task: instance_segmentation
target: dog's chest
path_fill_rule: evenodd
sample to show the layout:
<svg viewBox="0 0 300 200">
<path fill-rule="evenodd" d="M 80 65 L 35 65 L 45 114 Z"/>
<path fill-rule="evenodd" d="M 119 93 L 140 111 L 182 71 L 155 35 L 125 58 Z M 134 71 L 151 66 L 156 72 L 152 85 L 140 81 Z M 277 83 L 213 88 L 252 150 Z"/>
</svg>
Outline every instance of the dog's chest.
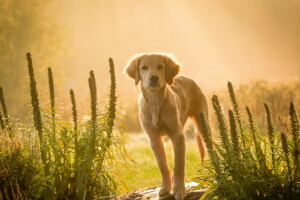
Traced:
<svg viewBox="0 0 300 200">
<path fill-rule="evenodd" d="M 145 131 L 148 132 L 157 131 L 161 133 L 165 133 L 169 131 L 167 130 L 173 129 L 173 128 L 169 126 L 172 126 L 178 122 L 176 113 L 172 112 L 171 112 L 163 107 L 155 107 L 147 106 L 149 107 L 145 107 L 140 110 L 140 115 L 141 123 Z"/>
<path fill-rule="evenodd" d="M 163 107 L 161 103 L 159 102 L 153 102 L 149 103 L 149 102 L 142 101 L 139 106 L 140 112 L 140 116 L 141 122 L 144 128 L 147 129 L 149 128 L 154 129 L 162 129 L 164 126 L 164 120 L 162 120 L 164 115 Z"/>
<path fill-rule="evenodd" d="M 177 96 L 169 91 L 166 91 L 158 93 L 149 93 L 143 92 L 139 97 L 139 103 L 140 117 L 142 125 L 145 130 L 158 130 L 163 132 L 171 128 L 172 124 L 180 123 L 179 110 Z"/>
<path fill-rule="evenodd" d="M 147 122 L 151 124 L 153 126 L 157 128 L 158 128 L 162 125 L 161 123 L 162 121 L 160 120 L 162 115 L 161 108 L 161 106 L 157 105 L 153 105 L 149 104 L 146 108 L 146 111 L 147 115 L 146 113 Z"/>
</svg>

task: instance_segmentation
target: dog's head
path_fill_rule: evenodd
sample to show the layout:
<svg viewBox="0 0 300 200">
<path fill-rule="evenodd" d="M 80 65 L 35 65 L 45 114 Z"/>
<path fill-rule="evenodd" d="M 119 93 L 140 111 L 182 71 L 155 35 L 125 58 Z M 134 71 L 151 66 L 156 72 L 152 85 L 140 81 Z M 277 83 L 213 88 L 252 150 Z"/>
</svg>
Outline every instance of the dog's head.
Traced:
<svg viewBox="0 0 300 200">
<path fill-rule="evenodd" d="M 141 54 L 138 54 L 132 57 L 127 64 L 124 71 L 132 78 L 135 79 L 136 86 L 140 80 L 143 88 L 150 89 L 159 89 L 163 87 L 166 83 L 170 85 L 173 83 L 173 78 L 177 75 L 179 71 L 181 66 L 179 62 L 171 54 L 161 53 L 145 53 Z"/>
</svg>

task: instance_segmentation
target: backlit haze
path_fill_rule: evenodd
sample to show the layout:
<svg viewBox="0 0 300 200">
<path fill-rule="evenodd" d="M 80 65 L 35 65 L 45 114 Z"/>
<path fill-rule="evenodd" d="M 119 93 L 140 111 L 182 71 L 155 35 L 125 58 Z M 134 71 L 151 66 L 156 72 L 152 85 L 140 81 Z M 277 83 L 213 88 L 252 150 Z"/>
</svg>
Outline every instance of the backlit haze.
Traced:
<svg viewBox="0 0 300 200">
<path fill-rule="evenodd" d="M 248 82 L 254 79 L 267 79 L 272 81 L 297 79 L 300 75 L 300 1 L 259 0 L 243 1 L 219 0 L 81 0 L 66 0 L 62 1 L 56 0 L 50 4 L 49 15 L 55 18 L 71 37 L 67 55 L 62 57 L 61 65 L 66 69 L 66 82 L 68 88 L 72 87 L 78 93 L 88 97 L 87 83 L 88 71 L 91 69 L 95 70 L 98 85 L 100 92 L 106 93 L 109 85 L 108 66 L 108 58 L 112 57 L 115 61 L 117 77 L 117 86 L 121 99 L 127 99 L 136 98 L 137 90 L 134 86 L 134 81 L 122 74 L 122 70 L 128 59 L 136 53 L 147 52 L 172 52 L 184 66 L 180 73 L 196 80 L 204 91 L 211 91 L 226 86 L 228 79 L 235 84 Z"/>
</svg>

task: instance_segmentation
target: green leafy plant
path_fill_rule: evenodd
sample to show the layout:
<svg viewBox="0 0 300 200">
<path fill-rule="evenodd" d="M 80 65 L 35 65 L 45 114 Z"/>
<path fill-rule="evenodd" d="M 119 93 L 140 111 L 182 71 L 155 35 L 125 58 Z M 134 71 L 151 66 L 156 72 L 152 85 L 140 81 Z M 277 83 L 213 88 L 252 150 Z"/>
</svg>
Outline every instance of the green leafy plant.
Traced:
<svg viewBox="0 0 300 200">
<path fill-rule="evenodd" d="M 299 149 L 299 126 L 298 117 L 292 101 L 290 104 L 290 129 L 286 128 L 280 132 L 275 130 L 273 124 L 271 117 L 271 113 L 267 104 L 264 104 L 266 116 L 266 133 L 256 128 L 250 109 L 246 107 L 248 118 L 248 124 L 243 124 L 237 99 L 231 83 L 229 81 L 228 89 L 233 109 L 228 111 L 230 128 L 229 135 L 225 117 L 217 96 L 213 96 L 212 100 L 219 130 L 218 133 L 220 139 L 214 140 L 211 136 L 210 130 L 206 121 L 205 121 L 202 113 L 199 114 L 199 119 L 201 123 L 201 128 L 210 159 L 210 163 L 206 168 L 211 172 L 210 176 L 200 174 L 199 180 L 210 182 L 212 187 L 203 195 L 202 199 L 211 199 L 215 198 L 226 199 L 300 199 Z M 218 162 L 215 161 L 218 157 Z"/>
<path fill-rule="evenodd" d="M 39 156 L 35 154 L 29 154 L 28 149 L 24 149 L 20 140 L 13 138 L 13 139 L 7 136 L 1 135 L 0 138 L 0 199 L 37 199 L 41 197 L 42 191 L 40 185 L 38 181 L 43 181 L 41 166 L 39 162 Z"/>
<path fill-rule="evenodd" d="M 93 199 L 97 198 L 110 199 L 115 195 L 117 187 L 117 182 L 121 182 L 120 181 L 116 172 L 117 168 L 117 156 L 123 156 L 123 152 L 118 141 L 118 136 L 114 130 L 114 123 L 116 116 L 116 84 L 113 60 L 109 58 L 109 69 L 111 81 L 109 96 L 109 101 L 106 108 L 99 109 L 95 73 L 91 70 L 88 82 L 90 93 L 91 108 L 90 113 L 90 120 L 85 121 L 81 121 L 78 115 L 74 90 L 70 89 L 70 96 L 72 112 L 72 124 L 56 115 L 54 78 L 51 68 L 48 68 L 48 76 L 50 105 L 50 109 L 43 109 L 40 103 L 31 55 L 27 53 L 27 57 L 33 120 L 33 126 L 30 124 L 22 124 L 20 128 L 10 121 L 12 129 L 10 138 L 0 133 L 0 137 L 4 137 L 10 142 L 15 144 L 10 148 L 4 143 L 0 143 L 0 166 L 7 166 L 0 171 L 0 197 L 11 199 Z M 6 131 L 8 123 L 7 111 L 5 105 L 3 92 L 1 87 L 0 96 L 1 104 L 3 109 L 4 117 L 0 112 L 1 133 Z M 24 140 L 24 143 L 16 142 L 14 135 Z M 31 176 L 26 177 L 26 170 L 32 170 Z"/>
<path fill-rule="evenodd" d="M 295 173 L 298 173 L 299 171 L 300 166 L 299 165 L 299 159 L 300 155 L 299 146 L 299 123 L 297 114 L 295 110 L 293 102 L 291 102 L 289 107 L 290 123 L 290 127 L 292 135 L 293 143 L 293 148 L 294 146 L 293 152 L 295 171 Z"/>
</svg>

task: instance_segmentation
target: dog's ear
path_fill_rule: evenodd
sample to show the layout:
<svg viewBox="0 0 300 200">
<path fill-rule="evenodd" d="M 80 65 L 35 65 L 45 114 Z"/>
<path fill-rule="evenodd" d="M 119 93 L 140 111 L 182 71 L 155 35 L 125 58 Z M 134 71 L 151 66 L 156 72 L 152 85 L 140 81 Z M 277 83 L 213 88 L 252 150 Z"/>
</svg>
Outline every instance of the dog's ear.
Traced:
<svg viewBox="0 0 300 200">
<path fill-rule="evenodd" d="M 124 69 L 124 72 L 128 74 L 128 76 L 134 79 L 135 79 L 135 85 L 139 85 L 138 84 L 140 80 L 139 67 L 139 61 L 142 55 L 136 55 L 134 56 L 129 60 Z"/>
<path fill-rule="evenodd" d="M 171 84 L 172 86 L 174 77 L 178 74 L 181 67 L 181 65 L 174 56 L 170 55 L 171 54 L 166 54 L 165 56 L 164 54 L 166 66 L 165 71 L 166 69 L 165 74 L 166 81 L 170 86 Z"/>
</svg>

